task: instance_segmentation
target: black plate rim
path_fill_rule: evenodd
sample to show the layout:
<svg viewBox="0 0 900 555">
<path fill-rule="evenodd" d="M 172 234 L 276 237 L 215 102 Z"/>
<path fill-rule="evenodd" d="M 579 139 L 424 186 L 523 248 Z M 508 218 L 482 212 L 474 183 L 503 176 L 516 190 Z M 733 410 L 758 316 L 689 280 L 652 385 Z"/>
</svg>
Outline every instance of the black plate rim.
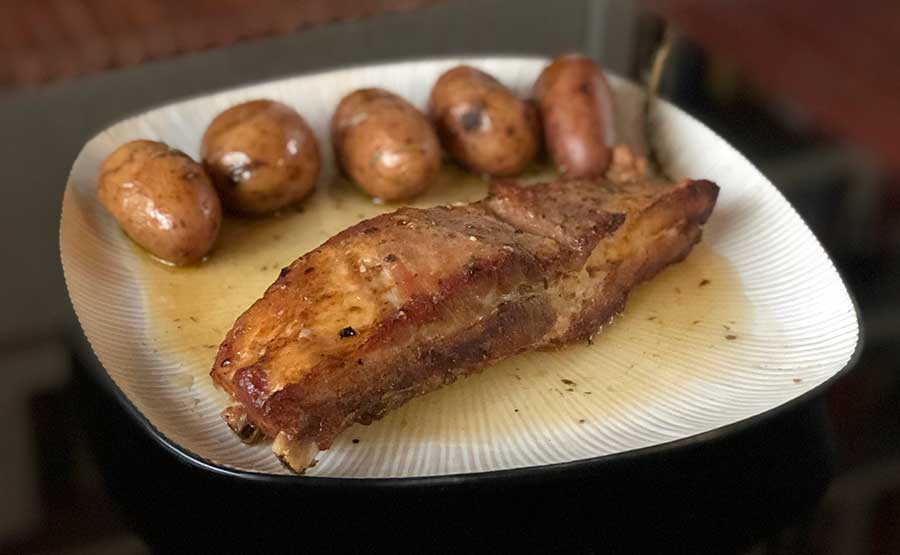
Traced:
<svg viewBox="0 0 900 555">
<path fill-rule="evenodd" d="M 857 300 L 839 268 L 814 236 L 835 270 L 851 302 L 857 325 L 857 342 L 853 352 L 844 366 L 823 382 L 806 392 L 766 411 L 708 431 L 666 442 L 633 450 L 566 462 L 501 470 L 414 477 L 352 478 L 273 474 L 232 468 L 212 462 L 171 440 L 159 431 L 135 406 L 114 382 L 98 359 L 79 322 L 75 350 L 91 360 L 88 370 L 98 384 L 115 398 L 125 410 L 156 443 L 186 465 L 227 478 L 257 483 L 268 483 L 281 486 L 326 489 L 385 489 L 466 486 L 487 482 L 544 480 L 569 475 L 587 474 L 604 466 L 675 452 L 721 439 L 751 428 L 813 400 L 822 394 L 856 365 L 863 349 L 864 331 Z M 243 84 L 208 93 L 196 94 L 158 105 L 118 120 L 114 124 L 172 103 L 199 98 L 212 94 L 300 76 L 372 65 L 453 59 L 468 61 L 483 59 L 509 59 L 548 60 L 546 56 L 533 54 L 519 55 L 502 53 L 491 56 L 466 54 L 387 60 L 379 64 L 350 65 L 316 70 Z M 777 188 L 776 191 L 800 217 L 790 203 Z M 703 122 L 698 120 L 701 125 L 708 128 Z"/>
</svg>

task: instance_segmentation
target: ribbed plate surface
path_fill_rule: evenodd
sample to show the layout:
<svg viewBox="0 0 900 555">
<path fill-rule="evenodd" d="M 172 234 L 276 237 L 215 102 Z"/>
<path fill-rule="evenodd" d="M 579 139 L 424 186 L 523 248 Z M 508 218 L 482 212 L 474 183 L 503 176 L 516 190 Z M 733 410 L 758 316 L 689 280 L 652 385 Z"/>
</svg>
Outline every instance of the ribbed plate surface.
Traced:
<svg viewBox="0 0 900 555">
<path fill-rule="evenodd" d="M 525 354 L 410 403 L 372 426 L 356 426 L 345 432 L 308 475 L 357 478 L 427 476 L 518 468 L 591 458 L 669 442 L 712 430 L 773 409 L 826 381 L 847 364 L 858 342 L 858 325 L 852 301 L 828 257 L 802 220 L 766 178 L 713 132 L 674 107 L 663 103 L 654 114 L 654 137 L 669 175 L 711 179 L 722 187 L 718 205 L 705 231 L 704 241 L 688 259 L 634 292 L 624 313 L 591 344 L 556 352 Z M 218 249 L 204 266 L 182 271 L 157 264 L 132 245 L 96 200 L 96 171 L 101 160 L 119 144 L 135 138 L 161 139 L 195 157 L 204 128 L 216 114 L 236 102 L 260 97 L 276 99 L 296 107 L 315 129 L 323 147 L 329 144 L 326 125 L 338 100 L 352 89 L 371 85 L 389 88 L 422 107 L 438 74 L 464 60 L 446 59 L 369 66 L 285 79 L 214 94 L 158 108 L 112 126 L 88 142 L 74 164 L 64 198 L 61 231 L 62 260 L 72 302 L 93 349 L 117 386 L 162 435 L 202 458 L 227 467 L 270 473 L 285 473 L 266 445 L 241 445 L 218 416 L 228 399 L 211 385 L 208 374 L 216 346 L 237 316 L 273 281 L 281 267 L 355 221 L 395 207 L 374 205 L 334 176 L 329 148 L 324 148 L 326 168 L 319 191 L 302 212 L 251 222 L 227 221 Z M 526 93 L 545 62 L 534 58 L 464 59 L 488 71 L 519 92 Z M 640 149 L 640 91 L 636 86 L 613 78 L 619 139 Z M 420 205 L 479 198 L 486 188 L 480 180 L 449 166 Z"/>
</svg>

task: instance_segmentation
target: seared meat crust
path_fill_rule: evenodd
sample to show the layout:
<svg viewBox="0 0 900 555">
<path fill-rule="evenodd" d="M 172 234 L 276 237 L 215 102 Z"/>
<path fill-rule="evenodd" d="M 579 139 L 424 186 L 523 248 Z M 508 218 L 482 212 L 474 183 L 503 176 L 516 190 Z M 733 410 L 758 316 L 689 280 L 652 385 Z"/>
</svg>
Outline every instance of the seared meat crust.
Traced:
<svg viewBox="0 0 900 555">
<path fill-rule="evenodd" d="M 683 259 L 701 236 L 701 227 L 713 209 L 719 187 L 708 181 L 685 181 L 675 184 L 649 183 L 639 171 L 630 173 L 619 168 L 619 181 L 562 181 L 525 187 L 511 182 L 496 183 L 487 199 L 471 204 L 423 209 L 405 208 L 367 220 L 339 233 L 283 270 L 276 282 L 239 318 L 219 348 L 211 375 L 238 403 L 227 412 L 229 423 L 240 422 L 242 436 L 256 437 L 246 429 L 250 425 L 275 440 L 274 451 L 296 472 L 308 467 L 319 449 L 326 449 L 343 429 L 355 422 L 369 423 L 410 399 L 454 381 L 458 376 L 478 371 L 493 362 L 530 349 L 554 347 L 589 338 L 623 308 L 628 291 L 669 264 Z"/>
</svg>

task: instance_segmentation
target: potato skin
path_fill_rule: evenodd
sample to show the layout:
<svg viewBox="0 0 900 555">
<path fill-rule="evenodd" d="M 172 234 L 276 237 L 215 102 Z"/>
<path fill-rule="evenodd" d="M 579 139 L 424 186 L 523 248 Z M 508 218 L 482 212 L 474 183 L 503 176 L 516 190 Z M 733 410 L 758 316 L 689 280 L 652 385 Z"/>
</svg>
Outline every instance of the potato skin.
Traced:
<svg viewBox="0 0 900 555">
<path fill-rule="evenodd" d="M 412 197 L 424 191 L 431 182 L 440 167 L 441 161 L 440 143 L 429 121 L 420 111 L 400 97 L 383 89 L 369 88 L 352 92 L 341 100 L 332 118 L 331 131 L 336 158 L 343 171 L 370 195 L 386 200 L 397 200 Z"/>
<path fill-rule="evenodd" d="M 220 114 L 211 122 L 202 139 L 201 156 L 204 166 L 219 192 L 223 202 L 230 211 L 245 214 L 266 214 L 298 202 L 310 195 L 315 188 L 321 169 L 320 151 L 316 138 L 305 120 L 293 109 L 281 103 L 269 100 L 255 100 L 233 106 Z"/>
<path fill-rule="evenodd" d="M 213 249 L 221 225 L 222 213 L 219 199 L 212 184 L 200 165 L 185 154 L 157 141 L 138 140 L 124 144 L 111 153 L 102 163 L 98 173 L 98 196 L 100 201 L 113 216 L 129 237 L 158 258 L 177 264 L 187 264 L 199 261 Z"/>
<path fill-rule="evenodd" d="M 492 76 L 470 66 L 457 66 L 443 74 L 434 85 L 429 100 L 429 112 L 444 147 L 451 155 L 471 171 L 494 176 L 513 176 L 521 172 L 535 157 L 540 147 L 540 128 L 535 106 L 517 97 Z"/>
<path fill-rule="evenodd" d="M 556 58 L 542 72 L 535 83 L 534 92 L 539 105 L 547 148 L 557 168 L 564 176 L 574 178 L 602 177 L 612 159 L 610 146 L 613 142 L 613 116 L 612 95 L 608 82 L 599 68 L 590 58 L 575 53 Z"/>
</svg>

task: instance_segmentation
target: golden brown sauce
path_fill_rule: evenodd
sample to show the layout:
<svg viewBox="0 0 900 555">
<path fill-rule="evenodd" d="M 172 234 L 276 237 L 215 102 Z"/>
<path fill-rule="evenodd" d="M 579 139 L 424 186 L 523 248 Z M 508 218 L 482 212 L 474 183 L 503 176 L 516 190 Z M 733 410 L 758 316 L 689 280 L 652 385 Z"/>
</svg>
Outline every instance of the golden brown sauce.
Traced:
<svg viewBox="0 0 900 555">
<path fill-rule="evenodd" d="M 624 312 L 588 345 L 574 345 L 558 351 L 528 353 L 500 363 L 481 373 L 406 404 L 372 427 L 357 426 L 343 434 L 336 445 L 360 438 L 360 448 L 386 434 L 399 434 L 411 442 L 426 437 L 433 441 L 474 441 L 463 427 L 448 424 L 446 414 L 455 410 L 479 411 L 489 430 L 517 430 L 530 420 L 565 419 L 584 426 L 659 391 L 659 386 L 695 378 L 698 371 L 715 377 L 716 368 L 692 369 L 686 362 L 740 338 L 742 329 L 753 315 L 736 272 L 707 245 L 700 243 L 685 261 L 673 266 L 632 292 Z M 262 219 L 225 219 L 217 247 L 205 263 L 187 268 L 165 266 L 144 255 L 137 270 L 145 283 L 145 305 L 156 350 L 182 369 L 172 384 L 192 388 L 193 393 L 216 395 L 226 402 L 225 394 L 214 390 L 208 374 L 219 343 L 238 316 L 250 306 L 278 276 L 279 270 L 341 230 L 365 218 L 396 209 L 398 205 L 379 205 L 344 180 L 338 180 L 319 191 L 299 209 Z M 445 167 L 431 189 L 412 204 L 423 207 L 455 202 L 468 202 L 483 198 L 487 189 L 485 182 L 454 167 Z M 551 172 L 536 167 L 529 173 L 532 180 L 552 177 Z"/>
<path fill-rule="evenodd" d="M 475 407 L 483 413 L 483 421 L 499 424 L 511 416 L 546 428 L 552 421 L 589 425 L 667 391 L 667 384 L 676 385 L 691 379 L 714 380 L 721 378 L 721 371 L 715 367 L 691 365 L 690 361 L 704 360 L 723 345 L 740 339 L 741 329 L 750 324 L 753 314 L 736 272 L 709 247 L 701 243 L 696 246 L 685 261 L 669 267 L 654 279 L 638 286 L 630 295 L 625 310 L 588 344 L 572 345 L 559 350 L 531 352 L 498 363 L 484 371 L 410 402 L 372 427 L 357 426 L 346 433 L 348 437 L 378 439 L 378 426 L 405 426 L 414 423 L 416 436 L 434 441 L 451 440 L 454 432 L 469 440 L 464 431 L 456 431 L 427 418 L 437 405 L 467 411 Z M 519 429 L 522 424 L 510 423 L 510 429 Z"/>
</svg>

